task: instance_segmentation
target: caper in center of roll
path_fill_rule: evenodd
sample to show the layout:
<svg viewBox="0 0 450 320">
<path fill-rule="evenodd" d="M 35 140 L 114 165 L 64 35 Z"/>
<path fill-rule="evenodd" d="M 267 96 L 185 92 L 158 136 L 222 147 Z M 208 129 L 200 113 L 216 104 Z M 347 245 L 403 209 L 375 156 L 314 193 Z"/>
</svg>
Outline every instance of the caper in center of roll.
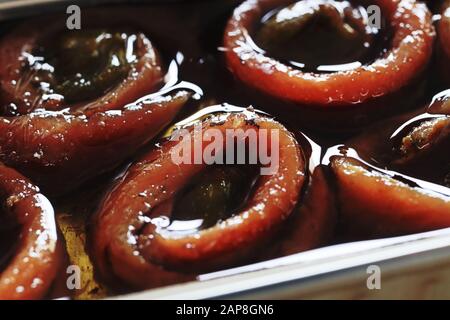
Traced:
<svg viewBox="0 0 450 320">
<path fill-rule="evenodd" d="M 359 5 L 353 5 L 347 1 L 322 0 L 318 1 L 304 0 L 283 8 L 273 10 L 262 17 L 260 27 L 256 32 L 255 40 L 258 45 L 272 56 L 282 61 L 288 62 L 306 71 L 317 72 L 325 72 L 338 71 L 344 67 L 339 65 L 348 64 L 348 67 L 357 67 L 374 59 L 374 48 L 381 40 L 381 26 L 370 23 L 367 8 Z"/>
</svg>

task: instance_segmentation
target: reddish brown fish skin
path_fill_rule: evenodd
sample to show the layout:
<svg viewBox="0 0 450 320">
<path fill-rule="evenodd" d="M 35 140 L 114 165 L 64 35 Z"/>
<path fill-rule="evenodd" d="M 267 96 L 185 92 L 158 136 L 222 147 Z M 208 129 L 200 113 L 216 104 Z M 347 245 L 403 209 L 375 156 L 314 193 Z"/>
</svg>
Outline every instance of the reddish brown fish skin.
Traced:
<svg viewBox="0 0 450 320">
<path fill-rule="evenodd" d="M 325 130 L 343 130 L 350 131 L 362 126 L 387 113 L 399 112 L 405 107 L 401 104 L 415 93 L 409 86 L 416 86 L 431 57 L 435 33 L 431 14 L 425 5 L 412 0 L 382 0 L 376 1 L 395 33 L 387 57 L 378 59 L 368 67 L 364 66 L 353 70 L 326 74 L 305 73 L 254 50 L 248 40 L 262 15 L 273 9 L 294 3 L 288 0 L 248 0 L 236 9 L 226 28 L 224 39 L 225 55 L 228 67 L 235 76 L 250 87 L 284 102 L 286 113 L 296 114 L 302 109 L 301 118 L 306 118 L 305 124 Z"/>
<path fill-rule="evenodd" d="M 326 168 L 319 166 L 314 169 L 311 180 L 305 195 L 295 212 L 293 213 L 290 225 L 280 243 L 280 255 L 284 256 L 316 248 L 327 244 L 334 237 L 338 216 L 334 192 L 327 176 Z"/>
<path fill-rule="evenodd" d="M 14 170 L 0 163 L 0 195 L 4 210 L 1 214 L 5 214 L 20 226 L 20 232 L 19 241 L 12 257 L 5 269 L 0 272 L 0 300 L 11 299 L 37 299 L 45 297 L 57 274 L 63 261 L 62 242 L 58 239 L 54 217 L 54 212 L 50 203 L 30 181 Z"/>
<path fill-rule="evenodd" d="M 32 109 L 28 114 L 0 118 L 0 159 L 8 165 L 19 169 L 47 192 L 56 195 L 68 192 L 90 178 L 116 166 L 156 135 L 171 122 L 177 113 L 190 96 L 190 93 L 184 90 L 146 99 L 139 99 L 155 90 L 162 83 L 163 73 L 159 57 L 149 40 L 143 34 L 138 34 L 138 47 L 139 59 L 137 63 L 135 75 L 130 75 L 114 89 L 95 100 L 83 104 L 67 105 L 71 109 L 66 112 L 40 112 Z M 65 26 L 60 23 L 51 24 L 43 29 L 29 23 L 12 32 L 0 41 L 0 94 L 0 102 L 5 103 L 13 102 L 19 105 L 24 105 L 24 91 L 29 91 L 33 100 L 38 93 L 30 84 L 18 92 L 13 80 L 17 81 L 22 62 L 20 56 L 23 51 L 31 51 L 41 37 L 50 36 Z M 52 107 L 44 102 L 39 107 L 43 108 Z"/>
<path fill-rule="evenodd" d="M 242 114 L 229 115 L 224 123 L 214 124 L 214 128 L 224 132 L 228 128 L 280 129 L 280 164 L 278 172 L 272 175 L 258 177 L 256 189 L 240 213 L 213 227 L 200 231 L 195 235 L 188 235 L 178 239 L 170 238 L 146 228 L 139 220 L 139 212 L 144 213 L 149 211 L 147 203 L 153 208 L 158 204 L 170 199 L 193 177 L 206 168 L 205 164 L 192 165 L 186 164 L 175 165 L 171 160 L 170 151 L 177 143 L 173 141 L 165 142 L 160 149 L 156 149 L 130 168 L 124 178 L 108 195 L 96 216 L 92 234 L 93 256 L 100 274 L 104 278 L 111 280 L 115 277 L 134 287 L 153 287 L 169 283 L 184 281 L 192 278 L 201 271 L 213 270 L 235 264 L 255 256 L 258 250 L 267 243 L 291 213 L 299 197 L 300 191 L 305 179 L 304 174 L 305 165 L 301 151 L 294 137 L 282 126 L 275 121 L 264 118 L 258 118 L 252 122 L 247 122 Z M 129 243 L 130 230 L 143 230 L 143 234 L 136 241 L 135 246 Z M 203 128 L 207 128 L 211 125 L 205 120 Z M 149 235 L 154 236 L 151 241 Z M 203 148 L 208 144 L 204 143 Z"/>
<path fill-rule="evenodd" d="M 351 158 L 337 157 L 330 163 L 336 182 L 337 198 L 342 230 L 346 234 L 353 238 L 382 237 L 405 234 L 410 234 L 443 228 L 450 227 L 450 196 L 432 196 L 382 173 L 374 173 L 361 166 L 359 162 Z"/>
<path fill-rule="evenodd" d="M 444 183 L 444 176 L 448 174 L 450 158 L 450 116 L 443 115 L 432 119 L 424 121 L 405 135 L 397 147 L 396 157 L 392 162 L 390 166 L 393 170 L 398 170 L 403 173 L 410 175 L 429 181 L 433 181 L 437 183 Z"/>
<path fill-rule="evenodd" d="M 440 75 L 448 86 L 450 83 L 450 21 L 450 15 L 449 17 L 450 9 L 450 1 L 447 0 L 443 2 L 441 13 L 441 17 L 438 23 L 437 27 L 438 37 L 437 52 L 439 68 Z"/>
<path fill-rule="evenodd" d="M 65 20 L 56 17 L 56 22 L 49 24 L 39 19 L 33 20 L 19 26 L 0 40 L 0 76 L 0 104 L 14 103 L 22 110 L 26 110 L 26 101 L 35 101 L 39 100 L 39 93 L 37 88 L 30 83 L 26 84 L 21 83 L 20 79 L 23 74 L 24 57 L 23 52 L 30 53 L 42 42 L 58 36 L 65 26 Z M 91 112 L 95 112 L 118 109 L 122 108 L 126 104 L 131 103 L 144 95 L 156 90 L 161 85 L 164 75 L 160 57 L 150 40 L 143 33 L 136 33 L 136 55 L 138 59 L 134 76 L 130 75 L 112 90 L 97 99 L 83 103 L 69 104 L 65 103 L 63 107 L 72 109 L 81 108 Z M 86 15 L 85 28 L 90 26 L 97 27 L 95 16 Z M 51 110 L 52 102 L 39 101 L 39 107 Z M 110 17 L 107 21 L 116 17 Z M 100 27 L 105 28 L 105 24 Z"/>
<path fill-rule="evenodd" d="M 20 170 L 25 174 L 29 176 L 47 192 L 57 195 L 68 192 L 90 178 L 113 168 L 141 146 L 150 140 L 170 123 L 187 100 L 190 95 L 188 91 L 180 91 L 158 99 L 135 104 L 121 110 L 120 114 L 96 113 L 89 117 L 57 114 L 47 115 L 30 114 L 11 118 L 0 118 L 0 154 L 5 163 Z"/>
</svg>

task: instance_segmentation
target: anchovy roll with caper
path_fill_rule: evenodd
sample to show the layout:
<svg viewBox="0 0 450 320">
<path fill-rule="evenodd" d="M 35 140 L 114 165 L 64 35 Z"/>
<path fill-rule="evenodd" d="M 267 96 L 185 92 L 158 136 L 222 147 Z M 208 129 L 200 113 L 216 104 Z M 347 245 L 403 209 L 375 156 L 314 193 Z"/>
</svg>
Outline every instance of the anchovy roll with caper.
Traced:
<svg viewBox="0 0 450 320">
<path fill-rule="evenodd" d="M 323 226 L 327 223 L 315 223 L 320 219 L 328 219 L 308 214 L 298 221 L 291 219 L 302 196 L 308 177 L 306 170 L 305 155 L 295 136 L 279 123 L 272 119 L 249 110 L 238 108 L 232 112 L 211 113 L 183 124 L 184 136 L 180 137 L 178 129 L 132 166 L 106 196 L 99 210 L 95 216 L 91 236 L 92 254 L 100 277 L 111 283 L 121 282 L 133 287 L 143 288 L 152 287 L 193 279 L 200 273 L 217 270 L 251 261 L 269 252 L 267 248 L 278 245 L 280 241 L 273 241 L 275 235 L 283 239 L 285 227 L 295 221 L 302 234 L 290 237 L 289 252 L 305 250 L 318 246 L 323 238 L 309 233 L 323 232 L 309 226 L 318 225 Z M 223 155 L 224 159 L 239 158 L 240 143 L 246 148 L 248 157 L 255 156 L 255 163 L 211 162 L 202 158 L 194 150 L 203 154 Z M 269 167 L 259 152 L 253 153 L 252 146 L 259 150 L 267 147 L 270 155 L 280 152 Z M 234 137 L 234 144 L 229 144 L 229 140 L 216 140 L 217 136 L 226 137 L 230 131 L 243 133 Z M 264 174 L 262 169 L 272 167 L 276 160 L 279 164 Z M 173 156 L 181 154 L 186 161 L 180 162 Z M 260 135 L 263 130 L 278 133 Z M 211 153 L 212 146 L 216 146 L 215 152 Z"/>
<path fill-rule="evenodd" d="M 164 88 L 165 68 L 155 47 L 146 35 L 129 27 L 131 21 L 118 17 L 108 17 L 108 21 L 114 21 L 114 26 L 102 25 L 107 20 L 90 17 L 86 12 L 82 30 L 66 30 L 64 20 L 59 19 L 49 24 L 43 23 L 42 19 L 19 26 L 0 40 L 0 103 L 2 107 L 0 122 L 0 159 L 9 165 L 19 169 L 45 189 L 53 193 L 62 193 L 77 186 L 84 181 L 116 166 L 162 130 L 174 117 L 191 95 L 191 91 L 180 88 Z"/>
<path fill-rule="evenodd" d="M 305 0 L 296 2 L 291 0 L 247 0 L 237 7 L 227 25 L 224 37 L 224 48 L 227 65 L 236 78 L 258 93 L 274 99 L 266 108 L 276 107 L 276 111 L 295 117 L 304 125 L 323 130 L 356 130 L 373 121 L 393 113 L 397 113 L 416 104 L 421 90 L 421 80 L 431 57 L 435 33 L 431 14 L 425 4 L 412 0 L 382 0 L 370 2 L 364 1 Z"/>
</svg>

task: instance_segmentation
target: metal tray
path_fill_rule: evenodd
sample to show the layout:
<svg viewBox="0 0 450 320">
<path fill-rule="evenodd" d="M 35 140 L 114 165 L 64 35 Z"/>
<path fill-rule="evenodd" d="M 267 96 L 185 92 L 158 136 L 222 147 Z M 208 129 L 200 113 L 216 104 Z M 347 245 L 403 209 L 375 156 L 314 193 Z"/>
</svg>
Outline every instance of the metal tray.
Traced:
<svg viewBox="0 0 450 320">
<path fill-rule="evenodd" d="M 197 281 L 164 287 L 110 298 L 111 299 L 214 299 L 218 298 L 233 299 L 396 299 L 450 299 L 450 228 L 429 232 L 392 238 L 340 244 L 254 264 L 199 276 Z M 108 3 L 149 3 L 158 1 L 82 0 L 0 0 L 0 21 L 40 14 L 61 9 L 70 4 L 86 6 Z M 367 285 L 368 279 L 371 274 L 369 266 L 376 266 L 380 269 L 381 280 L 379 289 L 369 289 Z"/>
</svg>

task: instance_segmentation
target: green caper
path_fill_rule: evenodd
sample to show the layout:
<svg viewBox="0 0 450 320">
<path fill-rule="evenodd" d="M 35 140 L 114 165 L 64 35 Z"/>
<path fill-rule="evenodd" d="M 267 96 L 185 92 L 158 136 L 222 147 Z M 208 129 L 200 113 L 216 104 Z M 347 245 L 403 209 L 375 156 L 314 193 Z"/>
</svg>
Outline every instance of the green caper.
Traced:
<svg viewBox="0 0 450 320">
<path fill-rule="evenodd" d="M 203 220 L 202 228 L 206 228 L 212 226 L 221 220 L 228 218 L 241 204 L 245 199 L 251 188 L 252 180 L 248 172 L 232 167 L 225 168 L 218 167 L 211 170 L 206 174 L 202 175 L 178 200 L 174 212 L 173 220 L 186 220 L 195 219 L 201 217 Z"/>
<path fill-rule="evenodd" d="M 358 12 L 365 9 L 361 7 L 354 8 L 346 2 L 303 0 L 281 9 L 261 21 L 260 27 L 256 31 L 255 36 L 256 44 L 275 58 L 284 62 L 294 62 L 294 66 L 301 66 L 306 71 L 316 71 L 320 65 L 337 65 L 370 60 L 370 48 L 373 41 L 372 29 L 366 28 L 364 20 Z M 323 48 L 325 43 L 327 49 Z"/>
<path fill-rule="evenodd" d="M 120 32 L 109 32 L 102 30 L 83 30 L 63 34 L 51 44 L 41 48 L 41 54 L 49 65 L 53 66 L 54 72 L 43 70 L 38 73 L 37 80 L 49 83 L 52 92 L 62 95 L 66 103 L 73 103 L 88 100 L 100 96 L 123 80 L 129 73 L 133 66 L 133 61 L 127 61 L 127 43 L 128 35 Z"/>
<path fill-rule="evenodd" d="M 317 10 L 309 11 L 296 10 L 295 4 L 283 9 L 263 24 L 259 33 L 259 38 L 261 42 L 268 43 L 291 40 L 309 23 L 311 23 L 313 19 L 327 19 L 330 25 L 338 34 L 344 38 L 351 39 L 357 36 L 357 30 L 350 24 L 345 21 L 345 17 L 340 14 L 333 6 L 324 4 L 318 5 Z"/>
</svg>

